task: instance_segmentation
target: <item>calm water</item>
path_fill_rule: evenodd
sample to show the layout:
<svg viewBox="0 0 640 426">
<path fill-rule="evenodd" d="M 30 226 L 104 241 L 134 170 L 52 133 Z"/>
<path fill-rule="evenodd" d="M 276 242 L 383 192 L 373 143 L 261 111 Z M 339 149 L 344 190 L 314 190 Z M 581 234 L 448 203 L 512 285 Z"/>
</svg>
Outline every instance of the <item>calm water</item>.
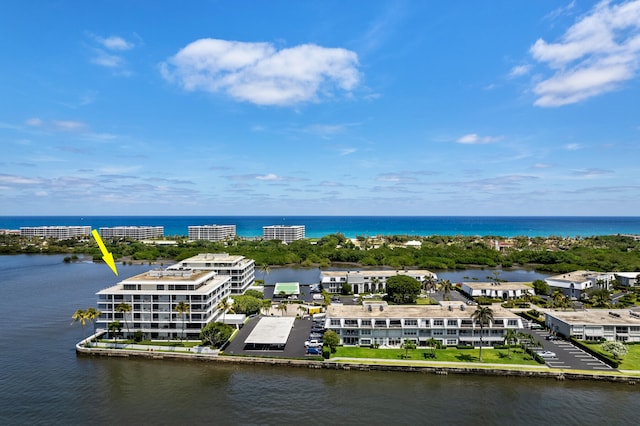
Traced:
<svg viewBox="0 0 640 426">
<path fill-rule="evenodd" d="M 22 226 L 86 225 L 94 228 L 120 226 L 164 226 L 165 235 L 187 235 L 189 225 L 224 224 L 235 224 L 238 235 L 244 237 L 262 236 L 262 227 L 268 225 L 305 225 L 306 237 L 317 238 L 339 232 L 350 238 L 360 235 L 416 235 L 420 236 L 439 235 L 486 235 L 510 237 L 515 236 L 585 236 L 619 234 L 640 234 L 640 217 L 470 217 L 458 216 L 452 217 L 418 216 L 403 217 L 393 216 L 213 216 L 209 217 L 171 216 L 63 216 L 20 217 L 12 216 L 0 216 L 0 229 L 17 229 Z"/>
<path fill-rule="evenodd" d="M 106 266 L 87 263 L 64 264 L 61 256 L 21 256 L 0 256 L 0 409 L 0 425 L 29 424 L 152 424 L 281 425 L 331 422 L 337 424 L 421 424 L 530 425 L 607 424 L 616 425 L 637 424 L 637 408 L 640 403 L 640 388 L 634 386 L 584 382 L 557 382 L 553 380 L 429 375 L 402 373 L 324 371 L 163 361 L 77 358 L 72 345 L 84 335 L 79 325 L 70 326 L 70 318 L 75 309 L 95 306 L 95 292 L 117 281 Z M 120 266 L 120 279 L 148 270 L 149 266 Z"/>
</svg>

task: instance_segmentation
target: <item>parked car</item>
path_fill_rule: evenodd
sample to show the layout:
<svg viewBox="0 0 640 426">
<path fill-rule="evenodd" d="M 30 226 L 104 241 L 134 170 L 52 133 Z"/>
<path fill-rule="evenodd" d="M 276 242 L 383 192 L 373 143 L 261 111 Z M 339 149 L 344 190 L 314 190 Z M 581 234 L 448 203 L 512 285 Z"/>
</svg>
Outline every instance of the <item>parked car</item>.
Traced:
<svg viewBox="0 0 640 426">
<path fill-rule="evenodd" d="M 560 337 L 553 335 L 548 335 L 547 337 L 546 335 L 546 340 L 550 340 L 551 341 L 556 340 L 560 340 Z"/>
<path fill-rule="evenodd" d="M 310 355 L 322 355 L 322 348 L 320 347 L 310 347 L 308 348 L 307 349 L 307 354 Z"/>
<path fill-rule="evenodd" d="M 543 329 L 543 326 L 537 323 L 533 322 L 532 322 L 530 326 L 530 329 L 534 330 L 538 330 Z"/>
<path fill-rule="evenodd" d="M 554 358 L 556 357 L 556 353 L 549 351 L 538 351 L 537 353 L 540 357 L 545 358 Z"/>
<path fill-rule="evenodd" d="M 323 342 L 321 340 L 317 339 L 310 339 L 306 341 L 305 341 L 304 345 L 308 348 L 317 347 L 321 347 L 323 346 Z"/>
<path fill-rule="evenodd" d="M 323 334 L 319 333 L 312 333 L 309 335 L 309 339 L 311 339 L 322 340 L 323 336 Z"/>
</svg>

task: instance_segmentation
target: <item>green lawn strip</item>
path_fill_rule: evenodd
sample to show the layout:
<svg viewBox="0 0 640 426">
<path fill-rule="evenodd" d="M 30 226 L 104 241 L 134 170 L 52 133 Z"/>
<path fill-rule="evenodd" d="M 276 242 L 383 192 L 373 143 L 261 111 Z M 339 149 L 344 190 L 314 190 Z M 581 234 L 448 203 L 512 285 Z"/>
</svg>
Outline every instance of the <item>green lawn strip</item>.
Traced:
<svg viewBox="0 0 640 426">
<path fill-rule="evenodd" d="M 479 362 L 479 349 L 459 349 L 450 347 L 445 349 L 437 349 L 435 359 L 428 356 L 433 352 L 429 349 L 421 349 L 409 350 L 408 356 L 407 360 L 422 361 L 437 361 L 454 363 L 465 362 Z M 403 360 L 405 353 L 405 349 L 377 349 L 361 347 L 338 347 L 336 353 L 331 357 L 360 358 L 364 358 L 386 360 Z M 521 349 L 517 348 L 512 348 L 510 359 L 507 355 L 507 349 L 498 349 L 483 348 L 483 363 L 511 365 L 530 365 L 534 366 L 541 365 L 527 355 L 523 354 Z"/>
<path fill-rule="evenodd" d="M 623 357 L 618 369 L 623 370 L 640 370 L 640 344 L 634 344 L 630 345 L 627 345 L 628 353 Z M 603 350 L 600 343 L 588 343 L 582 342 L 587 346 L 593 351 L 601 353 L 610 357 L 612 355 L 607 352 Z"/>
</svg>

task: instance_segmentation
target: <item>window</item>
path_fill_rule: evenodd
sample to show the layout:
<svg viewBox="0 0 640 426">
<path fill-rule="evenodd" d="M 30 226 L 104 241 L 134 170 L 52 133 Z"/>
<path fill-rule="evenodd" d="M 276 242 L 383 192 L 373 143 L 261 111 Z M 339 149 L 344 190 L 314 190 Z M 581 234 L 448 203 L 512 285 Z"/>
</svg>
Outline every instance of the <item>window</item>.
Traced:
<svg viewBox="0 0 640 426">
<path fill-rule="evenodd" d="M 417 320 L 415 319 L 405 319 L 404 321 L 404 325 L 407 326 L 417 326 Z"/>
<path fill-rule="evenodd" d="M 458 324 L 457 320 L 454 320 L 450 319 L 448 320 L 447 321 L 447 326 L 457 326 Z"/>
<path fill-rule="evenodd" d="M 445 344 L 450 345 L 455 345 L 457 344 L 457 340 L 453 339 L 447 339 L 447 343 Z"/>
<path fill-rule="evenodd" d="M 457 330 L 453 329 L 448 329 L 446 334 L 450 336 L 451 335 L 455 335 L 457 334 Z"/>
<path fill-rule="evenodd" d="M 443 326 L 444 324 L 444 320 L 442 319 L 434 319 L 433 322 L 434 326 Z"/>
<path fill-rule="evenodd" d="M 433 330 L 432 335 L 437 336 L 442 336 L 444 334 L 443 331 L 444 330 Z"/>
<path fill-rule="evenodd" d="M 508 326 L 514 326 L 514 327 L 518 325 L 518 320 L 513 319 L 509 319 L 507 322 Z"/>
<path fill-rule="evenodd" d="M 369 319 L 364 319 L 362 320 L 361 321 L 361 325 L 364 326 L 371 326 L 371 320 Z"/>
<path fill-rule="evenodd" d="M 340 326 L 340 319 L 331 319 L 330 321 L 330 325 L 333 326 Z"/>
</svg>

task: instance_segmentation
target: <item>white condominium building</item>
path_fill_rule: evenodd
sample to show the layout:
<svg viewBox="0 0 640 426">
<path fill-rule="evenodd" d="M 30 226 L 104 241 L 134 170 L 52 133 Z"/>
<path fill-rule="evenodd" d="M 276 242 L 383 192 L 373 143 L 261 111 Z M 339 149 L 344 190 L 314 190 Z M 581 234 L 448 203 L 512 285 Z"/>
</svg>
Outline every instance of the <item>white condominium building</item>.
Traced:
<svg viewBox="0 0 640 426">
<path fill-rule="evenodd" d="M 100 227 L 100 234 L 102 238 L 117 238 L 124 237 L 139 240 L 156 238 L 160 238 L 164 236 L 164 226 L 119 226 L 117 227 Z"/>
<path fill-rule="evenodd" d="M 400 275 L 407 275 L 417 280 L 422 283 L 427 279 L 437 280 L 437 275 L 427 270 L 360 270 L 356 271 L 321 271 L 321 283 L 324 289 L 330 293 L 341 293 L 343 284 L 349 284 L 352 288 L 353 294 L 386 292 L 386 280 L 390 277 Z"/>
<path fill-rule="evenodd" d="M 188 269 L 212 271 L 221 276 L 229 276 L 231 279 L 230 284 L 231 294 L 237 295 L 242 294 L 254 283 L 255 277 L 255 261 L 240 255 L 231 255 L 227 253 L 203 253 L 181 261 L 167 269 L 173 270 Z"/>
<path fill-rule="evenodd" d="M 59 239 L 67 239 L 78 236 L 89 236 L 91 233 L 91 226 L 43 226 L 39 227 L 20 227 L 20 235 L 26 237 L 39 237 Z"/>
<path fill-rule="evenodd" d="M 632 310 L 624 309 L 613 309 L 607 310 L 601 309 L 585 310 L 576 311 L 551 311 L 545 312 L 545 324 L 553 331 L 566 337 L 573 337 L 579 340 L 596 341 L 603 339 L 609 341 L 619 341 L 633 343 L 640 342 L 640 313 Z"/>
<path fill-rule="evenodd" d="M 217 225 L 208 225 L 188 226 L 188 238 L 193 241 L 196 240 L 223 241 L 224 240 L 236 238 L 236 225 Z"/>
<path fill-rule="evenodd" d="M 124 280 L 114 286 L 98 292 L 98 305 L 101 315 L 96 322 L 97 328 L 108 329 L 109 323 L 119 321 L 125 336 L 139 330 L 143 332 L 146 338 L 157 339 L 174 339 L 184 337 L 191 339 L 198 339 L 201 329 L 208 323 L 216 320 L 223 315 L 223 311 L 218 309 L 219 301 L 230 295 L 230 277 L 217 275 L 214 271 L 168 270 L 153 270 Z M 189 305 L 189 312 L 183 314 L 176 311 L 176 307 L 181 301 Z M 130 306 L 131 311 L 127 313 L 118 312 L 118 306 L 123 303 Z"/>
<path fill-rule="evenodd" d="M 305 239 L 305 225 L 295 225 L 291 226 L 279 225 L 273 225 L 271 226 L 263 226 L 263 238 L 266 240 L 280 240 L 285 243 L 289 243 L 296 240 Z"/>
<path fill-rule="evenodd" d="M 405 340 L 409 339 L 419 346 L 430 346 L 429 340 L 434 339 L 444 345 L 456 345 L 461 344 L 479 346 L 481 335 L 483 345 L 490 346 L 503 343 L 507 329 L 518 329 L 523 327 L 521 318 L 506 309 L 493 308 L 493 320 L 481 328 L 479 324 L 471 318 L 475 309 L 458 302 L 443 302 L 439 305 L 389 305 L 385 302 L 365 302 L 361 305 L 331 305 L 327 307 L 325 327 L 336 332 L 342 345 L 357 345 L 366 346 L 377 344 L 381 346 L 400 347 Z"/>
</svg>

